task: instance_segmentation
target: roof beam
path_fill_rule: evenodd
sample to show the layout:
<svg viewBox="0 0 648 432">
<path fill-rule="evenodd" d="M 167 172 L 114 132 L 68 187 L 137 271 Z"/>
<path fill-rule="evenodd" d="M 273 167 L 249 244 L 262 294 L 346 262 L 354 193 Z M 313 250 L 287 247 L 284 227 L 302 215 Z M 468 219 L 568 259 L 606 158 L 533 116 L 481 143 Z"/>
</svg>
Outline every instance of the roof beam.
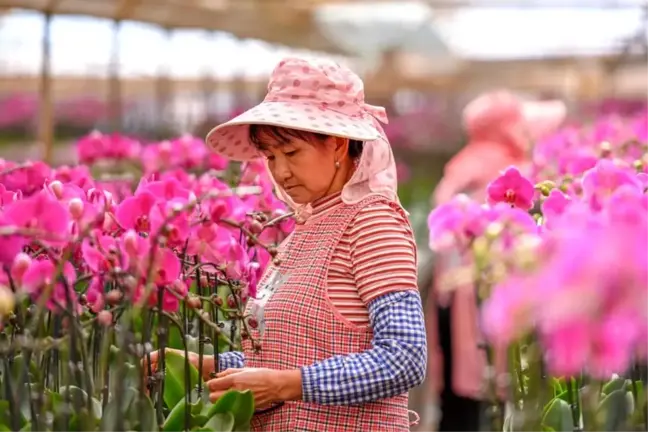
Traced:
<svg viewBox="0 0 648 432">
<path fill-rule="evenodd" d="M 130 17 L 135 9 L 142 3 L 142 0 L 119 0 L 116 7 L 114 20 L 121 21 Z"/>
</svg>

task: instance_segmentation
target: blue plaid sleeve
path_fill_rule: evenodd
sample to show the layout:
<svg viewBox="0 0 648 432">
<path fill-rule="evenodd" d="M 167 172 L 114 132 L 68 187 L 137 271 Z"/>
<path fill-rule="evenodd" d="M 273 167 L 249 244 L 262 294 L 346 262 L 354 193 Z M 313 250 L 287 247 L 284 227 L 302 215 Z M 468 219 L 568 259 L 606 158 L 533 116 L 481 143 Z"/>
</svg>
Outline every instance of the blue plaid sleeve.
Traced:
<svg viewBox="0 0 648 432">
<path fill-rule="evenodd" d="M 230 368 L 243 368 L 245 359 L 243 352 L 234 351 L 229 352 L 219 353 L 218 357 L 219 369 L 221 371 Z"/>
<path fill-rule="evenodd" d="M 364 352 L 341 356 L 335 356 L 309 366 L 302 368 L 303 401 L 334 405 L 345 405 L 370 402 L 402 394 L 423 382 L 427 365 L 427 353 L 426 334 L 420 295 L 416 290 L 389 293 L 376 298 L 368 304 L 371 323 L 374 332 L 372 348 Z"/>
</svg>

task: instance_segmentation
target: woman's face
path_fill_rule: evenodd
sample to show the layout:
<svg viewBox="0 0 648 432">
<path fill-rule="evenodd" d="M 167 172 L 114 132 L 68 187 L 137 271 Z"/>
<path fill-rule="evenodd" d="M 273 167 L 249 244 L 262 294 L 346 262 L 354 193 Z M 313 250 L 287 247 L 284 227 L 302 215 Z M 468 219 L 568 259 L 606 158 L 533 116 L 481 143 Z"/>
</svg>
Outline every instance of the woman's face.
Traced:
<svg viewBox="0 0 648 432">
<path fill-rule="evenodd" d="M 308 139 L 291 136 L 286 140 L 279 142 L 267 142 L 260 149 L 266 159 L 270 173 L 276 182 L 290 197 L 296 204 L 304 204 L 312 202 L 334 191 L 332 187 L 336 176 L 335 160 L 341 160 L 335 156 L 340 153 L 339 144 L 335 138 L 329 137 L 322 140 Z"/>
</svg>

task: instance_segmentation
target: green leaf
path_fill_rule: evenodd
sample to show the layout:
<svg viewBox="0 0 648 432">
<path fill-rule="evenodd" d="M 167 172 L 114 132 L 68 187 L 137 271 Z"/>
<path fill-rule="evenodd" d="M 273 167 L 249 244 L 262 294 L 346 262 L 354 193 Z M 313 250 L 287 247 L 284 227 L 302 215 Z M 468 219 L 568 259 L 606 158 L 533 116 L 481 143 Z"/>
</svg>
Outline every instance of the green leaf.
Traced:
<svg viewBox="0 0 648 432">
<path fill-rule="evenodd" d="M 128 387 L 120 399 L 113 397 L 107 404 L 101 419 L 101 430 L 109 431 L 110 430 L 115 430 L 116 426 L 116 419 L 124 417 L 133 403 L 134 400 L 139 397 L 139 391 L 132 387 Z M 140 413 L 136 413 L 136 417 L 138 417 Z M 121 407 L 117 406 L 121 403 Z"/>
<path fill-rule="evenodd" d="M 228 432 L 235 430 L 235 419 L 234 415 L 230 412 L 226 412 L 224 413 L 217 413 L 212 416 L 207 422 L 201 430 L 205 431 Z"/>
<path fill-rule="evenodd" d="M 34 361 L 30 361 L 28 365 L 26 365 L 25 359 L 21 353 L 13 358 L 13 361 L 11 367 L 11 374 L 14 382 L 24 382 L 23 378 L 24 368 L 27 366 L 28 368 L 28 373 L 32 377 L 31 381 L 33 382 L 38 380 L 40 378 L 41 372 L 38 368 L 38 365 Z"/>
<path fill-rule="evenodd" d="M 631 391 L 627 391 L 626 394 L 627 411 L 629 414 L 634 412 L 636 403 L 635 400 L 633 393 Z"/>
<path fill-rule="evenodd" d="M 162 430 L 166 432 L 183 431 L 185 430 L 184 423 L 186 410 L 187 408 L 185 399 L 181 399 L 174 407 L 169 414 L 162 426 Z"/>
<path fill-rule="evenodd" d="M 619 390 L 614 390 L 603 399 L 599 405 L 597 412 L 597 418 L 599 423 L 604 425 L 604 431 L 617 431 L 624 430 L 629 416 L 631 413 L 625 390 L 621 389 Z"/>
<path fill-rule="evenodd" d="M 199 353 L 199 338 L 187 335 L 186 339 L 187 343 L 187 348 L 189 352 Z M 203 355 L 205 356 L 209 355 L 213 355 L 214 350 L 212 344 L 205 343 L 203 346 Z"/>
<path fill-rule="evenodd" d="M 123 364 L 123 368 L 118 365 L 116 360 L 114 360 L 111 365 L 109 373 L 110 375 L 110 393 L 114 394 L 118 391 L 124 391 L 123 389 L 128 387 L 139 388 L 141 381 L 139 370 L 135 365 L 127 362 Z M 121 390 L 118 389 L 119 386 Z"/>
<path fill-rule="evenodd" d="M 107 431 L 112 430 L 116 430 L 116 421 L 118 416 L 122 415 L 118 407 L 118 401 L 114 398 L 108 402 L 104 410 L 100 425 L 101 425 L 101 430 Z"/>
<path fill-rule="evenodd" d="M 542 426 L 550 428 L 557 432 L 572 432 L 574 428 L 571 409 L 567 402 L 559 398 L 555 398 L 549 403 L 549 407 L 543 417 Z"/>
<path fill-rule="evenodd" d="M 88 396 L 86 392 L 82 389 L 78 387 L 74 386 L 66 386 L 61 388 L 59 392 L 64 401 L 68 392 L 69 392 L 70 396 L 70 402 L 74 408 L 75 412 L 84 409 L 87 405 Z M 92 414 L 96 420 L 102 418 L 102 407 L 100 402 L 94 398 L 92 398 L 91 403 L 92 410 Z"/>
<path fill-rule="evenodd" d="M 185 357 L 170 351 L 165 354 L 165 365 L 166 369 L 164 385 L 164 400 L 167 406 L 175 408 L 179 401 L 184 399 L 186 390 L 185 379 Z M 193 365 L 189 364 L 189 374 L 190 378 L 189 389 L 192 390 L 198 385 L 200 377 L 198 371 Z"/>
<path fill-rule="evenodd" d="M 70 419 L 69 428 L 70 432 L 78 432 L 91 430 L 95 430 L 95 421 L 88 412 L 84 410 L 79 412 L 72 415 Z"/>
<path fill-rule="evenodd" d="M 202 399 L 198 399 L 196 394 L 191 396 L 195 396 L 197 400 L 191 404 L 191 414 L 193 414 L 197 415 L 201 413 L 204 407 L 204 403 Z"/>
<path fill-rule="evenodd" d="M 608 395 L 613 392 L 617 390 L 621 390 L 626 387 L 626 383 L 630 384 L 629 380 L 621 377 L 616 377 L 607 382 L 602 388 L 602 392 L 604 395 Z"/>
<path fill-rule="evenodd" d="M 25 422 L 29 422 L 31 419 L 31 408 L 30 404 L 33 392 L 38 391 L 35 383 L 29 384 L 25 383 L 23 386 L 23 393 L 19 397 L 20 412 Z"/>
<path fill-rule="evenodd" d="M 249 430 L 250 422 L 254 413 L 254 400 L 253 395 L 249 390 L 241 392 L 230 390 L 218 399 L 216 403 L 212 405 L 207 415 L 210 419 L 214 414 L 218 414 L 230 412 L 234 415 L 235 423 L 234 430 Z"/>
<path fill-rule="evenodd" d="M 204 415 L 198 414 L 194 415 L 193 413 L 191 419 L 191 424 L 192 428 L 197 428 L 199 429 L 203 427 L 208 420 L 208 417 Z"/>
<path fill-rule="evenodd" d="M 184 350 L 184 340 L 183 335 L 176 325 L 170 326 L 168 334 L 167 347 L 175 349 Z"/>
<path fill-rule="evenodd" d="M 9 431 L 11 426 L 11 421 L 10 406 L 9 401 L 5 400 L 0 400 L 0 426 L 5 426 L 9 428 Z"/>
<path fill-rule="evenodd" d="M 131 406 L 131 410 L 134 415 L 133 417 L 138 419 L 139 426 L 135 429 L 142 432 L 157 432 L 159 429 L 156 417 L 156 413 L 152 402 L 148 395 L 140 395 Z"/>
</svg>

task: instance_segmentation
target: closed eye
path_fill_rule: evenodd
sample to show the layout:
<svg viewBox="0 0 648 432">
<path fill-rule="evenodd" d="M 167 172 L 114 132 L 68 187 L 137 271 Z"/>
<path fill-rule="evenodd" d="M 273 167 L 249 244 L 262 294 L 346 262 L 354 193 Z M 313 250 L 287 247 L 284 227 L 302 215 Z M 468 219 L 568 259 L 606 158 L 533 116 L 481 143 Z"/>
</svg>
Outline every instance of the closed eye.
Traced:
<svg viewBox="0 0 648 432">
<path fill-rule="evenodd" d="M 285 152 L 284 154 L 289 157 L 294 156 L 297 152 L 297 150 L 292 150 L 294 151 Z"/>
</svg>

